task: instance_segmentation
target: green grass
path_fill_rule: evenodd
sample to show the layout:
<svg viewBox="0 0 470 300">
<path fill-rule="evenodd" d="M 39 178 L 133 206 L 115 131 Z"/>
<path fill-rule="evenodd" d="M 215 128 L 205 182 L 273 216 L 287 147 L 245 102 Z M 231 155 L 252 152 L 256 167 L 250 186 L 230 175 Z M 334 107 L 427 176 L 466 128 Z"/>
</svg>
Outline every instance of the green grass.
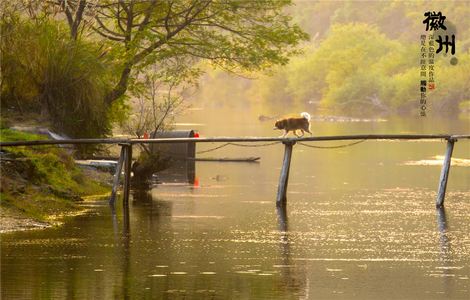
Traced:
<svg viewBox="0 0 470 300">
<path fill-rule="evenodd" d="M 9 141 L 22 141 L 41 140 L 46 140 L 45 136 L 35 134 L 14 130 L 7 128 L 1 128 L 0 131 L 0 139 L 2 142 Z"/>
</svg>

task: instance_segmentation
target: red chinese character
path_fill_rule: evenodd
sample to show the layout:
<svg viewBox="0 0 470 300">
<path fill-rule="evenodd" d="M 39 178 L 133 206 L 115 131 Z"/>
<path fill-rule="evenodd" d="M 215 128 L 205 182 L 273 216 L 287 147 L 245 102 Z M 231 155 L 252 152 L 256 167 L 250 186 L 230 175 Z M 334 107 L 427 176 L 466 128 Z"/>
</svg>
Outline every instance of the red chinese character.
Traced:
<svg viewBox="0 0 470 300">
<path fill-rule="evenodd" d="M 435 83 L 429 83 L 428 88 L 430 90 L 434 90 L 435 88 Z"/>
</svg>

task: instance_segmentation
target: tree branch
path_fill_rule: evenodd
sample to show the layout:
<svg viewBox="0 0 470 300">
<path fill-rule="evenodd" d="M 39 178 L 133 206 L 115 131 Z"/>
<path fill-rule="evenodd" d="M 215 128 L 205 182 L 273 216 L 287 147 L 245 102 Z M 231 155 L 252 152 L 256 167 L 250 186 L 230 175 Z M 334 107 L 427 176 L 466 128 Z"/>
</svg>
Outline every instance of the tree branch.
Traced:
<svg viewBox="0 0 470 300">
<path fill-rule="evenodd" d="M 125 36 L 123 34 L 113 31 L 106 27 L 99 17 L 97 15 L 95 18 L 98 23 L 101 26 L 98 28 L 101 28 L 106 32 L 111 35 L 117 38 L 121 38 L 123 41 Z"/>
<path fill-rule="evenodd" d="M 194 20 L 203 10 L 207 8 L 211 1 L 207 1 L 205 5 L 204 5 L 193 14 L 193 16 L 189 17 L 189 13 L 190 13 L 192 9 L 188 10 L 188 13 L 186 14 L 185 21 L 179 25 L 177 27 L 174 31 L 169 32 L 163 39 L 158 40 L 142 51 L 135 55 L 131 62 L 133 65 L 138 63 L 142 60 L 149 54 L 153 52 L 156 49 L 167 43 L 171 39 L 184 29 L 191 24 L 192 20 Z"/>
<path fill-rule="evenodd" d="M 75 19 L 71 27 L 71 35 L 74 40 L 76 40 L 78 35 L 78 29 L 82 20 L 84 11 L 87 5 L 87 0 L 80 0 L 78 7 L 75 14 Z"/>
<path fill-rule="evenodd" d="M 122 37 L 118 37 L 110 35 L 100 31 L 99 28 L 95 27 L 92 27 L 93 30 L 100 35 L 108 39 L 115 41 L 123 42 L 124 40 L 124 38 Z"/>
<path fill-rule="evenodd" d="M 145 13 L 143 21 L 138 25 L 138 29 L 137 30 L 138 32 L 142 32 L 144 30 L 145 26 L 149 24 L 149 21 L 153 10 L 156 6 L 157 2 L 156 0 L 152 0 L 150 4 L 145 11 Z"/>
</svg>

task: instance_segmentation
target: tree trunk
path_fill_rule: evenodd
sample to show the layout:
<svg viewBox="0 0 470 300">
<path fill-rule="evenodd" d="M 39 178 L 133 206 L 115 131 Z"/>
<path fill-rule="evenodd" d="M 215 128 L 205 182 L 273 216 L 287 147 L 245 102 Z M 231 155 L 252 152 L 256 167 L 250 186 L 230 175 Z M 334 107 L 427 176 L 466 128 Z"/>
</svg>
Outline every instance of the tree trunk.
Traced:
<svg viewBox="0 0 470 300">
<path fill-rule="evenodd" d="M 121 76 L 119 81 L 117 85 L 107 94 L 106 99 L 106 103 L 110 105 L 115 101 L 125 94 L 127 90 L 128 84 L 129 79 L 132 68 L 132 64 L 127 64 L 121 73 Z"/>
</svg>

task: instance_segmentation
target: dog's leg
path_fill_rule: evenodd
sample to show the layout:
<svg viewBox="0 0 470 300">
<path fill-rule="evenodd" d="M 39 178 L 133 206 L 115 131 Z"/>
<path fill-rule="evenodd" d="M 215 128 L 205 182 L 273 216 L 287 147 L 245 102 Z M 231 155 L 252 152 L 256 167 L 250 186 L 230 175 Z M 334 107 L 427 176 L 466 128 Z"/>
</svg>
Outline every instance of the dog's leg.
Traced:
<svg viewBox="0 0 470 300">
<path fill-rule="evenodd" d="M 299 137 L 299 135 L 298 135 L 296 130 L 293 131 L 293 132 L 296 137 Z"/>
<path fill-rule="evenodd" d="M 279 137 L 284 138 L 288 133 L 288 131 L 286 130 L 284 130 L 284 134 Z"/>
<path fill-rule="evenodd" d="M 313 135 L 313 134 L 310 130 L 310 122 L 306 131 L 311 135 Z"/>
<path fill-rule="evenodd" d="M 304 130 L 301 129 L 301 131 L 302 135 L 299 137 L 303 137 L 305 133 Z"/>
</svg>

